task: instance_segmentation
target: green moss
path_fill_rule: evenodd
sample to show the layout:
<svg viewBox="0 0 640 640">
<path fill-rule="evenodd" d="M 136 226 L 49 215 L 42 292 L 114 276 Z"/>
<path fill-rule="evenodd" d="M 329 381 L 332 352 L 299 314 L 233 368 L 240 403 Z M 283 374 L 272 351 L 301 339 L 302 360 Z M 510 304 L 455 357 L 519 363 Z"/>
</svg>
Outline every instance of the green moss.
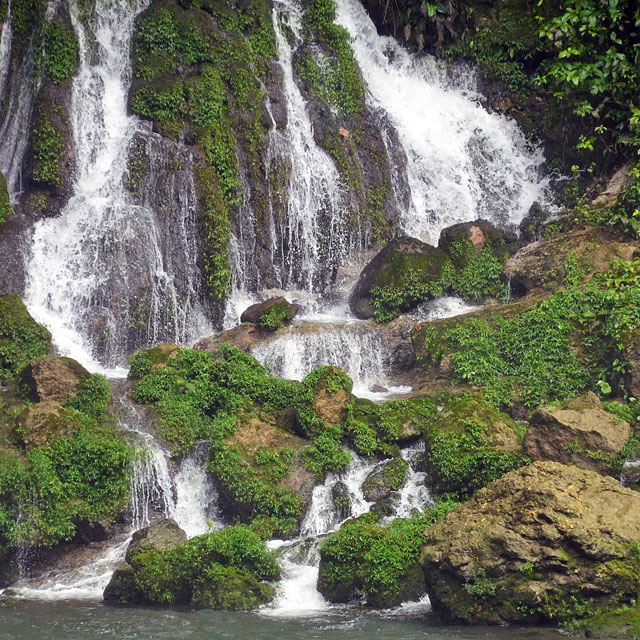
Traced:
<svg viewBox="0 0 640 640">
<path fill-rule="evenodd" d="M 363 596 L 367 604 L 380 608 L 393 607 L 408 599 L 414 599 L 425 593 L 424 578 L 418 560 L 420 547 L 426 540 L 424 530 L 458 505 L 454 502 L 447 500 L 408 519 L 395 519 L 386 528 L 377 524 L 379 516 L 370 513 L 346 522 L 339 531 L 327 537 L 320 547 L 320 563 L 318 588 L 331 602 L 346 602 Z"/>
<path fill-rule="evenodd" d="M 12 212 L 11 204 L 8 190 L 6 180 L 3 174 L 0 171 L 0 226 L 5 222 L 8 217 Z"/>
<path fill-rule="evenodd" d="M 45 356 L 51 348 L 51 335 L 47 329 L 35 322 L 28 312 L 22 300 L 17 296 L 5 296 L 0 298 L 0 380 L 15 380 L 30 360 Z"/>
<path fill-rule="evenodd" d="M 269 601 L 274 593 L 273 587 L 261 581 L 278 579 L 279 569 L 274 552 L 269 551 L 259 537 L 246 526 L 238 525 L 220 531 L 202 535 L 159 552 L 151 547 L 144 547 L 135 553 L 129 561 L 134 571 L 135 586 L 140 596 L 147 602 L 165 604 L 189 604 L 198 608 L 210 608 L 226 610 L 242 610 L 255 608 Z"/>
<path fill-rule="evenodd" d="M 598 638 L 631 638 L 635 639 L 640 637 L 640 609 L 636 606 L 627 606 L 615 610 L 593 616 L 581 621 L 571 627 L 585 630 L 589 637 Z"/>
<path fill-rule="evenodd" d="M 258 324 L 262 327 L 267 329 L 273 331 L 281 327 L 293 317 L 293 311 L 291 306 L 285 299 L 268 307 L 258 318 Z"/>
</svg>

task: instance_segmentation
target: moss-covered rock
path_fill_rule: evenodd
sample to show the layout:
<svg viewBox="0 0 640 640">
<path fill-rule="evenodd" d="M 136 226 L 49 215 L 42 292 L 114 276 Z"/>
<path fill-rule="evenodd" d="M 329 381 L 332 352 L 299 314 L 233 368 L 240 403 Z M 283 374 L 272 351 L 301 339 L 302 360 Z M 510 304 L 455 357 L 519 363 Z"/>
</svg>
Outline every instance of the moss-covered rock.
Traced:
<svg viewBox="0 0 640 640">
<path fill-rule="evenodd" d="M 367 265 L 362 272 L 349 300 L 351 310 L 358 318 L 371 318 L 378 312 L 384 314 L 384 319 L 391 319 L 400 311 L 408 309 L 425 300 L 442 293 L 440 282 L 446 265 L 450 263 L 446 255 L 438 249 L 413 238 L 399 237 L 388 243 Z"/>
<path fill-rule="evenodd" d="M 23 372 L 22 380 L 28 389 L 30 398 L 36 402 L 56 402 L 63 403 L 75 395 L 82 385 L 90 376 L 89 372 L 78 362 L 68 357 L 57 356 L 32 360 Z"/>
<path fill-rule="evenodd" d="M 51 350 L 51 334 L 46 328 L 36 323 L 27 310 L 22 300 L 17 296 L 2 296 L 0 300 L 0 378 L 7 379 L 15 379 L 16 375 L 22 372 L 30 360 L 44 356 Z"/>
<path fill-rule="evenodd" d="M 559 407 L 549 406 L 538 410 L 532 416 L 523 442 L 523 452 L 532 460 L 551 460 L 606 474 L 610 473 L 613 462 L 628 442 L 631 435 L 631 428 L 629 424 L 603 409 L 602 403 L 594 393 L 590 392 L 586 396 L 566 401 Z M 619 469 L 615 469 L 615 475 L 619 475 Z"/>
<path fill-rule="evenodd" d="M 241 314 L 241 322 L 247 322 L 256 324 L 265 329 L 272 331 L 278 329 L 291 320 L 295 315 L 298 309 L 298 305 L 290 303 L 283 297 L 275 297 L 250 306 Z"/>
<path fill-rule="evenodd" d="M 539 462 L 512 472 L 478 492 L 475 496 L 426 531 L 428 541 L 422 548 L 420 560 L 423 567 L 428 592 L 434 611 L 448 620 L 478 623 L 523 622 L 547 622 L 562 623 L 615 609 L 636 599 L 640 584 L 640 555 L 637 550 L 640 537 L 640 494 L 622 487 L 614 480 L 589 471 L 550 462 Z"/>
<path fill-rule="evenodd" d="M 408 463 L 402 458 L 397 458 L 384 462 L 370 473 L 365 480 L 362 486 L 363 495 L 368 502 L 377 502 L 390 496 L 392 491 L 396 491 L 401 487 L 405 480 L 407 471 L 409 467 Z"/>
<path fill-rule="evenodd" d="M 269 551 L 257 535 L 244 525 L 237 525 L 223 530 L 198 536 L 187 541 L 179 542 L 176 537 L 163 535 L 161 545 L 143 544 L 127 555 L 128 562 L 117 570 L 104 594 L 105 602 L 128 604 L 140 603 L 165 605 L 187 604 L 197 608 L 212 608 L 226 610 L 242 610 L 255 608 L 269 601 L 274 595 L 273 586 L 262 581 L 273 581 L 279 577 L 279 569 L 274 553 Z"/>
<path fill-rule="evenodd" d="M 456 504 L 447 501 L 409 519 L 396 519 L 384 528 L 378 524 L 380 515 L 372 513 L 348 521 L 335 533 L 327 537 L 320 547 L 320 562 L 318 582 L 318 589 L 330 602 L 348 602 L 354 600 L 363 600 L 365 604 L 379 608 L 394 607 L 404 601 L 416 599 L 425 594 L 424 581 L 417 562 L 420 545 L 427 539 L 422 535 L 426 526 L 436 521 L 453 508 Z"/>
<path fill-rule="evenodd" d="M 452 398 L 446 403 L 437 419 L 432 422 L 425 431 L 426 450 L 425 464 L 436 492 L 466 497 L 472 494 L 478 489 L 527 462 L 521 453 L 522 438 L 524 430 L 508 416 L 494 409 L 479 397 L 465 395 Z"/>
<path fill-rule="evenodd" d="M 489 248 L 496 255 L 503 255 L 510 250 L 510 246 L 515 240 L 512 234 L 505 234 L 497 229 L 494 224 L 487 220 L 479 219 L 474 221 L 456 224 L 442 230 L 438 242 L 438 248 L 446 253 L 457 268 L 467 267 L 485 248 Z"/>
</svg>

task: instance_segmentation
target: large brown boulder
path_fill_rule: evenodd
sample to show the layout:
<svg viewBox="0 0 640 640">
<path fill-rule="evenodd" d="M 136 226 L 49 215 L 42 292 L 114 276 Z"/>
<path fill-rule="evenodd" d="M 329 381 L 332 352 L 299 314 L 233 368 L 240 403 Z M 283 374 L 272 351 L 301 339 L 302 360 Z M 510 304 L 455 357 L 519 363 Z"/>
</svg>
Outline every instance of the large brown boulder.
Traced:
<svg viewBox="0 0 640 640">
<path fill-rule="evenodd" d="M 23 374 L 23 378 L 30 390 L 31 398 L 37 402 L 57 402 L 62 403 L 71 398 L 79 389 L 82 384 L 91 374 L 79 363 L 71 358 L 60 357 L 50 357 L 31 361 Z"/>
<path fill-rule="evenodd" d="M 391 240 L 364 268 L 351 294 L 349 301 L 351 310 L 358 318 L 365 319 L 373 317 L 375 311 L 371 301 L 371 289 L 378 288 L 401 289 L 415 279 L 424 285 L 438 281 L 441 277 L 443 269 L 449 262 L 447 255 L 439 249 L 424 243 L 414 238 L 403 236 Z"/>
<path fill-rule="evenodd" d="M 425 531 L 428 541 L 422 548 L 420 562 L 423 568 L 427 589 L 434 611 L 444 618 L 469 623 L 534 622 L 552 621 L 558 623 L 614 609 L 635 599 L 640 587 L 640 555 L 637 550 L 640 537 L 640 494 L 622 487 L 615 480 L 592 472 L 553 462 L 537 462 L 529 466 L 513 471 L 476 493 L 472 498 Z"/>
<path fill-rule="evenodd" d="M 217 352 L 221 344 L 227 343 L 232 345 L 247 353 L 254 347 L 261 343 L 269 333 L 257 325 L 250 323 L 244 323 L 233 328 L 208 337 L 203 338 L 194 345 L 195 349 L 214 353 Z"/>
<path fill-rule="evenodd" d="M 627 443 L 631 434 L 631 428 L 629 424 L 604 410 L 598 397 L 590 391 L 586 396 L 567 401 L 560 407 L 551 406 L 540 409 L 533 414 L 523 442 L 523 452 L 532 460 L 551 460 L 606 474 L 614 457 Z"/>
<path fill-rule="evenodd" d="M 70 412 L 57 402 L 46 401 L 28 406 L 18 415 L 17 424 L 22 442 L 27 450 L 44 445 L 51 440 L 59 436 L 72 437 L 78 429 L 78 422 Z"/>
<path fill-rule="evenodd" d="M 490 247 L 495 254 L 502 254 L 508 251 L 508 244 L 517 241 L 515 234 L 504 234 L 496 228 L 494 224 L 487 220 L 479 219 L 474 221 L 455 224 L 442 230 L 438 242 L 438 248 L 448 254 L 454 264 L 458 267 L 464 267 L 471 257 L 466 248 L 470 247 L 475 254 L 479 254 L 485 247 Z"/>
</svg>

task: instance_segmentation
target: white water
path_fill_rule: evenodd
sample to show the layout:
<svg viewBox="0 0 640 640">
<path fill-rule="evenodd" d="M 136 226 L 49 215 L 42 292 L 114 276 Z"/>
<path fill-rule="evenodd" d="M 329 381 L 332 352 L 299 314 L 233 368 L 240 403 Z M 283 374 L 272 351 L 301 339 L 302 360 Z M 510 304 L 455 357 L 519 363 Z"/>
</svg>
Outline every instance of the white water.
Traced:
<svg viewBox="0 0 640 640">
<path fill-rule="evenodd" d="M 181 297 L 163 250 L 162 233 L 153 210 L 133 204 L 124 186 L 129 146 L 134 134 L 147 129 L 138 119 L 127 115 L 126 100 L 130 81 L 129 48 L 135 16 L 145 7 L 145 2 L 108 2 L 104 0 L 97 3 L 90 33 L 76 5 L 72 3 L 72 18 L 80 45 L 80 70 L 73 83 L 71 120 L 77 168 L 73 195 L 60 216 L 40 221 L 34 231 L 25 298 L 32 316 L 51 329 L 58 352 L 73 357 L 93 371 L 104 370 L 105 363 L 115 375 L 122 375 L 121 365 L 131 346 L 126 344 L 127 331 L 139 322 L 145 325 L 146 340 L 152 344 L 164 335 L 165 326 L 173 327 L 173 340 L 183 343 L 201 334 L 206 322 L 196 300 Z M 194 216 L 188 208 L 176 215 Z M 183 221 L 182 227 L 193 226 L 193 221 Z M 93 39 L 97 45 L 97 54 L 92 50 Z"/>
<path fill-rule="evenodd" d="M 8 1 L 7 14 L 2 26 L 0 37 L 0 102 L 4 96 L 5 87 L 9 71 L 10 63 L 12 36 L 12 5 L 11 0 Z"/>
<path fill-rule="evenodd" d="M 496 114 L 489 114 L 481 105 L 472 85 L 473 78 L 466 78 L 464 85 L 452 81 L 433 58 L 411 55 L 392 38 L 379 36 L 370 18 L 358 0 L 337 0 L 337 22 L 350 31 L 355 56 L 368 88 L 367 98 L 370 107 L 382 109 L 396 128 L 407 157 L 407 171 L 411 194 L 411 206 L 403 213 L 401 224 L 404 233 L 435 244 L 442 229 L 452 224 L 481 217 L 504 223 L 518 223 L 535 200 L 545 200 L 546 181 L 540 179 L 539 170 L 544 160 L 541 151 L 530 149 L 517 125 Z"/>
</svg>

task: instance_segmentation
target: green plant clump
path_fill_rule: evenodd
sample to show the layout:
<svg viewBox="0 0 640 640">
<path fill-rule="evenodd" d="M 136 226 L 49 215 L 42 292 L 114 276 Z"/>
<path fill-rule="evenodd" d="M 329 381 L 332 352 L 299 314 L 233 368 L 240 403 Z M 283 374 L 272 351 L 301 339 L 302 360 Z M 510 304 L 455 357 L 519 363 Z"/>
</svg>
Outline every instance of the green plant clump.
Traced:
<svg viewBox="0 0 640 640">
<path fill-rule="evenodd" d="M 8 217 L 12 213 L 12 209 L 8 190 L 6 180 L 3 174 L 0 171 L 0 226 L 5 222 Z"/>
<path fill-rule="evenodd" d="M 11 446 L 0 451 L 0 549 L 4 552 L 19 545 L 48 547 L 75 537 L 79 523 L 109 525 L 124 511 L 128 503 L 133 450 L 109 422 L 106 410 L 109 398 L 109 386 L 104 376 L 94 375 L 86 380 L 76 394 L 56 416 L 60 433 L 49 438 L 45 444 L 26 450 L 18 446 Z"/>
<path fill-rule="evenodd" d="M 18 376 L 31 360 L 43 357 L 47 354 L 51 347 L 51 335 L 47 329 L 35 322 L 28 312 L 22 300 L 17 296 L 2 296 L 0 300 L 0 381 L 16 380 Z"/>
<path fill-rule="evenodd" d="M 46 79 L 56 84 L 60 84 L 69 78 L 74 72 L 77 66 L 79 57 L 79 45 L 74 31 L 60 20 L 54 19 L 43 27 L 42 39 L 43 43 L 42 53 L 36 63 Z"/>
<path fill-rule="evenodd" d="M 370 513 L 348 521 L 335 533 L 326 538 L 320 548 L 320 568 L 318 589 L 333 602 L 347 602 L 354 599 L 364 599 L 366 604 L 379 608 L 393 607 L 408 599 L 416 598 L 424 593 L 424 577 L 418 561 L 420 547 L 426 540 L 424 533 L 426 528 L 443 517 L 457 506 L 457 502 L 446 500 L 408 519 L 396 519 L 384 528 L 376 523 L 380 516 Z"/>
<path fill-rule="evenodd" d="M 237 525 L 218 531 L 202 535 L 159 552 L 152 547 L 143 547 L 134 554 L 129 561 L 132 567 L 137 594 L 143 601 L 162 604 L 186 604 L 201 608 L 209 608 L 225 610 L 243 610 L 255 608 L 269 601 L 273 596 L 274 590 L 272 586 L 263 582 L 277 580 L 280 572 L 274 552 L 268 550 L 259 537 L 245 525 Z"/>
</svg>

